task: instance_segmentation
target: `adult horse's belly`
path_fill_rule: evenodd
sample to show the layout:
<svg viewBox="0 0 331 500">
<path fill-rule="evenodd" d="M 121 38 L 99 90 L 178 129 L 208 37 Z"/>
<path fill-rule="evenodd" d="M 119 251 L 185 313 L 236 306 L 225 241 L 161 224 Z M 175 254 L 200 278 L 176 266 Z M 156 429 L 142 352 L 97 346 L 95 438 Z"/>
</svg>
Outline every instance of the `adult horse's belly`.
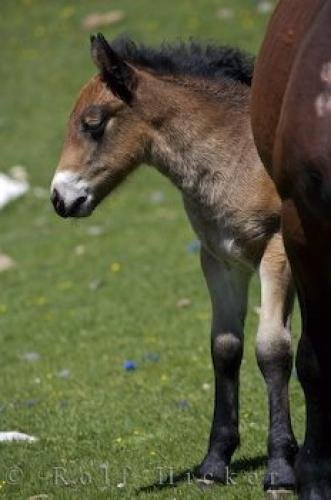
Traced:
<svg viewBox="0 0 331 500">
<path fill-rule="evenodd" d="M 256 145 L 261 158 L 270 175 L 273 177 L 272 162 L 275 135 L 280 116 L 283 99 L 290 73 L 298 50 L 316 15 L 327 0 L 280 0 L 268 27 L 266 36 L 256 63 L 252 87 L 251 111 L 253 132 Z"/>
</svg>

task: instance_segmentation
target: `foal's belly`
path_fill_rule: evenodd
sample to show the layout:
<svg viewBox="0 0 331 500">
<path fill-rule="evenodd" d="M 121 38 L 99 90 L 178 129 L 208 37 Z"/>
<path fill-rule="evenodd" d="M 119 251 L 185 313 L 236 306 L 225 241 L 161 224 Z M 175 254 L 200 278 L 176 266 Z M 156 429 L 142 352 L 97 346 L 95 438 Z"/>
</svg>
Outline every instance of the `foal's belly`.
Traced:
<svg viewBox="0 0 331 500">
<path fill-rule="evenodd" d="M 192 227 L 200 241 L 202 246 L 217 259 L 229 261 L 242 265 L 251 269 L 255 269 L 256 263 L 247 258 L 247 249 L 240 241 L 239 236 L 231 226 L 231 220 L 224 220 L 220 217 L 216 219 L 192 209 L 188 205 L 184 200 L 185 209 Z"/>
</svg>

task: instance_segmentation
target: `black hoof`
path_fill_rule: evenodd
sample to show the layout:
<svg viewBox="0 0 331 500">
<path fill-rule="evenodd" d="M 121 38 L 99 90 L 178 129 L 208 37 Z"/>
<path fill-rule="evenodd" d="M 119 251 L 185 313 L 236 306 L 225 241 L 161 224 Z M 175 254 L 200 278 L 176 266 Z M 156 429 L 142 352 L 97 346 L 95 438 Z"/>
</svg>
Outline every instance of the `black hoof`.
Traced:
<svg viewBox="0 0 331 500">
<path fill-rule="evenodd" d="M 267 471 L 264 480 L 264 490 L 286 490 L 295 490 L 296 486 L 294 467 L 289 464 L 285 459 L 269 459 L 268 464 Z"/>
<path fill-rule="evenodd" d="M 196 479 L 199 485 L 211 486 L 214 483 L 229 484 L 229 469 L 226 463 L 218 457 L 214 457 L 210 455 L 207 455 L 199 467 L 196 472 Z"/>
<path fill-rule="evenodd" d="M 327 500 L 331 499 L 331 482 L 321 480 L 323 481 L 302 486 L 299 489 L 299 495 L 298 493 L 299 500 Z"/>
<path fill-rule="evenodd" d="M 298 494 L 299 500 L 327 500 L 331 499 L 331 460 L 329 459 L 314 458 L 313 453 L 303 447 L 300 451 L 296 461 L 296 473 Z"/>
</svg>

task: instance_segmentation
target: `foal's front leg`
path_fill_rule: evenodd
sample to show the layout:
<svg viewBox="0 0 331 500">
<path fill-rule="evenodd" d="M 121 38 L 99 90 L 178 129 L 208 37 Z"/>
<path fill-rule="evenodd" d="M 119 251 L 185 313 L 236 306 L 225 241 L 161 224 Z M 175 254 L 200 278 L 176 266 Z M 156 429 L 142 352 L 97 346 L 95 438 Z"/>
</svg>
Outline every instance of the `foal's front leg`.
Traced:
<svg viewBox="0 0 331 500">
<path fill-rule="evenodd" d="M 211 297 L 213 314 L 211 345 L 215 379 L 215 402 L 213 422 L 210 437 L 208 453 L 199 468 L 198 473 L 199 478 L 205 482 L 214 481 L 226 483 L 228 475 L 228 467 L 232 456 L 239 443 L 238 414 L 238 398 L 239 372 L 243 350 L 243 329 L 247 306 L 247 294 L 249 281 L 251 273 L 235 265 L 216 260 L 209 252 L 202 248 L 201 257 L 201 263 Z"/>
</svg>

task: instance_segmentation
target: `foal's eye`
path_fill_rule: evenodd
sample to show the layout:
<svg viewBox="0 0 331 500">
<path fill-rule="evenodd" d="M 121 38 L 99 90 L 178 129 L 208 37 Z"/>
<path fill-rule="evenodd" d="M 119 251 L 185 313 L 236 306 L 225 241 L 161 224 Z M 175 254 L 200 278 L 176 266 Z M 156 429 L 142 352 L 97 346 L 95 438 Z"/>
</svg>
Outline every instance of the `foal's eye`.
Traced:
<svg viewBox="0 0 331 500">
<path fill-rule="evenodd" d="M 107 124 L 111 116 L 111 110 L 106 106 L 92 105 L 88 107 L 80 117 L 80 127 L 83 132 L 89 135 L 92 139 L 96 140 L 100 139 L 103 135 Z"/>
<path fill-rule="evenodd" d="M 104 133 L 104 132 L 106 125 L 106 119 L 101 120 L 103 121 L 83 121 L 82 124 L 83 131 L 89 133 L 93 139 L 97 140 L 97 139 L 101 138 Z"/>
</svg>

